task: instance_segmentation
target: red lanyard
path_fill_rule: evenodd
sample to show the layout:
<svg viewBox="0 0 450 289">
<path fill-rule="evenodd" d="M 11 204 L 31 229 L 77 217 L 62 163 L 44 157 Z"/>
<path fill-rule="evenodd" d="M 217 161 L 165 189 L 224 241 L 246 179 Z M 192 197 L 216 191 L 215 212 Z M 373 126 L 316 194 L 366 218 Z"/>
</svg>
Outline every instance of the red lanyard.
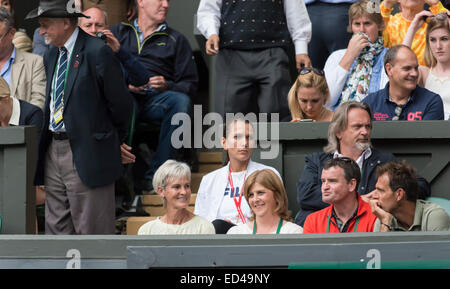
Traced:
<svg viewBox="0 0 450 289">
<path fill-rule="evenodd" d="M 231 167 L 229 167 L 229 176 L 228 178 L 231 189 L 231 194 L 232 192 L 234 202 L 238 212 L 240 218 L 244 225 L 246 222 L 246 221 L 245 217 L 242 212 L 241 208 L 241 204 L 243 192 L 243 187 L 245 182 L 246 176 L 246 172 L 244 175 L 244 180 L 242 184 L 239 196 L 239 199 L 237 200 L 234 193 L 234 189 L 233 180 L 231 174 Z"/>
</svg>

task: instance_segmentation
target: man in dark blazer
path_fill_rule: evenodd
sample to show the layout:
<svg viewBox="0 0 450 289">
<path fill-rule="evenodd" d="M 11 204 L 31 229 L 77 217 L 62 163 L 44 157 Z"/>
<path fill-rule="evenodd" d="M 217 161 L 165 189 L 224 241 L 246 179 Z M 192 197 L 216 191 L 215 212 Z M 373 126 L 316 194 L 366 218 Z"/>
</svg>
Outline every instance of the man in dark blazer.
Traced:
<svg viewBox="0 0 450 289">
<path fill-rule="evenodd" d="M 10 97 L 10 89 L 8 84 L 4 78 L 0 76 L 0 126 L 34 126 L 38 128 L 38 136 L 42 127 L 43 115 L 42 110 L 38 107 L 25 101 Z"/>
<path fill-rule="evenodd" d="M 321 177 L 324 164 L 329 160 L 338 157 L 342 157 L 352 159 L 357 163 L 361 170 L 361 178 L 357 191 L 360 195 L 364 195 L 363 200 L 368 201 L 371 197 L 371 193 L 375 190 L 375 186 L 377 181 L 376 170 L 378 166 L 395 160 L 394 155 L 374 149 L 371 145 L 371 138 L 372 123 L 370 107 L 366 103 L 352 101 L 341 104 L 336 111 L 330 124 L 328 131 L 328 145 L 324 148 L 324 152 L 316 152 L 310 155 L 305 156 L 305 167 L 297 184 L 297 200 L 300 206 L 300 209 L 296 216 L 295 221 L 298 225 L 303 226 L 307 216 L 313 212 L 323 209 L 330 205 L 322 201 L 322 192 L 321 188 L 322 182 Z M 419 195 L 422 199 L 431 195 L 430 187 L 428 183 L 425 179 L 418 177 L 419 187 Z"/>
<path fill-rule="evenodd" d="M 132 112 L 132 100 L 125 85 L 120 66 L 109 46 L 105 45 L 103 41 L 87 34 L 77 27 L 79 17 L 85 17 L 71 6 L 69 0 L 40 0 L 38 8 L 27 14 L 27 19 L 39 18 L 40 32 L 53 47 L 44 55 L 47 80 L 43 130 L 40 138 L 38 164 L 36 179 L 37 185 L 46 184 L 46 234 L 113 234 L 115 219 L 114 183 L 122 174 L 120 146 L 126 136 Z"/>
</svg>

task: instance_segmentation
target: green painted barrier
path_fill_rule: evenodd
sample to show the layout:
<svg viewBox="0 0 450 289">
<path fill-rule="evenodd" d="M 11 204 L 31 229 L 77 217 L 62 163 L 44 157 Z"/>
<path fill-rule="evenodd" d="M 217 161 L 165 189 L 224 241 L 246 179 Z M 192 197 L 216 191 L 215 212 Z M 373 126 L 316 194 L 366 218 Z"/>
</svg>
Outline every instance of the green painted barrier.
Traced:
<svg viewBox="0 0 450 289">
<path fill-rule="evenodd" d="M 373 262 L 369 264 L 368 262 L 301 262 L 294 262 L 289 264 L 289 269 L 450 269 L 450 259 L 445 260 L 415 260 L 393 261 L 386 261 L 380 262 L 379 267 Z"/>
</svg>

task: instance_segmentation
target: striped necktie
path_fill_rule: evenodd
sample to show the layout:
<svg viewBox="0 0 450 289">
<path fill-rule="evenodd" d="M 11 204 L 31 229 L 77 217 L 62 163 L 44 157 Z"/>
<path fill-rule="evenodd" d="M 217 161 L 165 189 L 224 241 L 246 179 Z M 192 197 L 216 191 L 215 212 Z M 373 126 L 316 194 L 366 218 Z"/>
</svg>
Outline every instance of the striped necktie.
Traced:
<svg viewBox="0 0 450 289">
<path fill-rule="evenodd" d="M 54 131 L 58 131 L 63 125 L 64 96 L 65 80 L 68 62 L 67 55 L 67 50 L 64 46 L 59 49 L 59 66 L 57 71 L 57 75 L 54 93 L 53 108 L 52 127 Z"/>
</svg>

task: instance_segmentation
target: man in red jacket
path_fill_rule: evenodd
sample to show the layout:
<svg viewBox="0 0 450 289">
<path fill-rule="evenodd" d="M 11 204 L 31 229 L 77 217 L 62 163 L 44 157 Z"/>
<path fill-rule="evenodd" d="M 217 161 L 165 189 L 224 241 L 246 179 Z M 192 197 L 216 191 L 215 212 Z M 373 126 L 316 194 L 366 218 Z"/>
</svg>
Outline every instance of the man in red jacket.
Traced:
<svg viewBox="0 0 450 289">
<path fill-rule="evenodd" d="M 322 183 L 322 201 L 331 205 L 330 206 L 314 213 L 310 214 L 306 219 L 303 229 L 303 233 L 321 233 L 372 232 L 373 230 L 376 217 L 371 211 L 369 203 L 364 202 L 356 190 L 361 177 L 360 167 L 350 158 L 343 157 L 329 160 L 323 167 L 321 179 Z"/>
</svg>

